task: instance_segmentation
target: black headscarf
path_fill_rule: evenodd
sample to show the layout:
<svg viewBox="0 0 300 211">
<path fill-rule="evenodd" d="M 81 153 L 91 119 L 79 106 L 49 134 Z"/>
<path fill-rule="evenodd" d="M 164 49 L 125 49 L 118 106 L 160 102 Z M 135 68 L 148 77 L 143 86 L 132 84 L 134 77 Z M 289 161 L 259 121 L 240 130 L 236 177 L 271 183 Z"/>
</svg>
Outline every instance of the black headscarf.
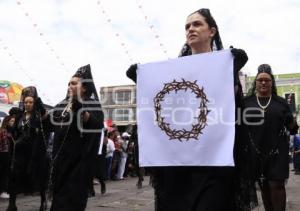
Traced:
<svg viewBox="0 0 300 211">
<path fill-rule="evenodd" d="M 32 86 L 27 86 L 29 87 L 25 87 L 22 91 L 20 99 L 19 106 L 20 110 L 23 112 L 25 111 L 24 102 L 25 98 L 29 96 L 33 98 L 34 100 L 34 111 L 35 109 L 36 101 L 38 97 L 38 95 L 36 87 Z"/>
<path fill-rule="evenodd" d="M 88 64 L 88 65 L 80 67 L 73 76 L 74 77 L 76 77 L 81 78 L 82 82 L 82 84 L 86 89 L 86 97 L 93 99 L 97 101 L 99 101 L 99 98 L 96 89 L 93 79 L 92 75 L 91 70 L 90 64 Z"/>
<path fill-rule="evenodd" d="M 261 73 L 265 73 L 269 75 L 270 75 L 270 76 L 272 80 L 272 94 L 273 96 L 277 96 L 277 89 L 274 75 L 273 75 L 271 67 L 269 64 L 262 64 L 258 66 L 258 71 L 256 76 L 253 82 L 251 91 L 250 95 L 255 95 L 256 91 L 256 80 L 259 74 Z"/>
<path fill-rule="evenodd" d="M 265 73 L 272 74 L 272 70 L 270 65 L 268 64 L 262 64 L 258 66 L 258 73 Z"/>
</svg>

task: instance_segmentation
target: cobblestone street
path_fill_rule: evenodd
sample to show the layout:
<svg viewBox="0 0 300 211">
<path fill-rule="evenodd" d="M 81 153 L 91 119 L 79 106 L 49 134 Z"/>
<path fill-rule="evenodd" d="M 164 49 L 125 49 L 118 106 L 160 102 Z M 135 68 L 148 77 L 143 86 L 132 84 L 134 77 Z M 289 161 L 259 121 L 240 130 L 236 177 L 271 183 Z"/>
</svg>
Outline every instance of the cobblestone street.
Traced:
<svg viewBox="0 0 300 211">
<path fill-rule="evenodd" d="M 153 188 L 149 186 L 149 177 L 145 177 L 144 185 L 142 189 L 137 189 L 136 184 L 138 178 L 130 178 L 120 181 L 111 181 L 107 183 L 107 193 L 103 195 L 100 194 L 100 185 L 95 185 L 96 196 L 89 199 L 86 211 L 95 211 L 99 210 L 104 211 L 132 211 L 136 210 L 145 211 L 154 211 L 154 203 Z M 290 178 L 287 184 L 287 211 L 300 211 L 300 175 L 294 175 L 294 171 L 290 173 Z M 21 195 L 18 200 L 18 211 L 37 211 L 39 207 L 39 196 L 23 196 Z M 8 203 L 8 199 L 0 199 L 0 210 L 4 211 Z M 260 206 L 254 210 L 257 211 L 264 211 L 263 206 L 261 203 L 260 192 L 258 192 Z"/>
</svg>

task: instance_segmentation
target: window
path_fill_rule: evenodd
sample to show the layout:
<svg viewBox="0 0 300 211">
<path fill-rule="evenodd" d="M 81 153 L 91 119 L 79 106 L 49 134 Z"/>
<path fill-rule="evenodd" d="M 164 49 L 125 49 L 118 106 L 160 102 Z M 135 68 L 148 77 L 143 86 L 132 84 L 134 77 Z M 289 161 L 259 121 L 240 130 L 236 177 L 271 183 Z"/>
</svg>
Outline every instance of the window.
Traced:
<svg viewBox="0 0 300 211">
<path fill-rule="evenodd" d="M 133 119 L 133 114 L 132 109 L 115 109 L 113 113 L 113 120 L 116 121 L 132 121 Z"/>
<path fill-rule="evenodd" d="M 104 118 L 107 119 L 112 119 L 113 117 L 113 115 L 114 109 L 108 108 L 104 109 L 103 108 Z"/>
<path fill-rule="evenodd" d="M 108 119 L 113 119 L 113 115 L 114 109 L 109 109 L 108 112 Z"/>
<path fill-rule="evenodd" d="M 112 93 L 113 92 L 102 92 L 101 95 L 101 104 L 104 105 L 111 105 L 113 104 Z"/>
<path fill-rule="evenodd" d="M 131 92 L 129 91 L 119 91 L 115 93 L 115 103 L 118 104 L 124 105 L 125 104 L 130 104 L 131 102 Z"/>
</svg>

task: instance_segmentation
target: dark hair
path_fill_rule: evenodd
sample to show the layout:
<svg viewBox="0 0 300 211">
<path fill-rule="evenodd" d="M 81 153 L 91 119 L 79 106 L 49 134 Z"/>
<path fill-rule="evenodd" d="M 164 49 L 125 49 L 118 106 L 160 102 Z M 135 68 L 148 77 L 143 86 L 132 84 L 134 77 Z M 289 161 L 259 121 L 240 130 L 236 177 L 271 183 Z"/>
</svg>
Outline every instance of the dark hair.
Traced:
<svg viewBox="0 0 300 211">
<path fill-rule="evenodd" d="M 11 119 L 13 118 L 17 119 L 16 118 L 15 116 L 6 116 L 3 120 L 1 127 L 1 129 L 7 129 L 8 124 Z"/>
<path fill-rule="evenodd" d="M 92 94 L 92 91 L 91 91 L 89 83 L 92 83 L 90 82 L 83 82 L 81 83 L 83 88 L 85 89 L 84 93 L 84 97 L 90 98 Z M 82 80 L 81 78 L 80 80 Z"/>
<path fill-rule="evenodd" d="M 107 136 L 109 137 L 107 138 L 111 138 L 114 137 L 115 133 L 115 130 L 108 132 Z"/>
<path fill-rule="evenodd" d="M 205 20 L 211 29 L 213 26 L 216 30 L 216 32 L 210 43 L 212 51 L 213 50 L 222 50 L 223 48 L 223 46 L 219 32 L 219 30 L 215 20 L 211 14 L 209 9 L 205 8 L 202 8 L 194 12 L 189 15 L 190 16 L 196 13 L 197 13 L 203 16 L 205 19 Z M 179 57 L 184 56 L 190 55 L 192 54 L 191 47 L 186 43 L 185 43 L 180 53 Z"/>
<path fill-rule="evenodd" d="M 18 107 L 12 107 L 9 111 L 9 115 L 11 116 L 15 116 L 15 117 L 20 115 L 22 112 L 22 110 Z"/>
<path fill-rule="evenodd" d="M 91 68 L 89 64 L 84 66 L 83 66 L 79 68 L 73 76 L 73 77 L 77 77 L 81 79 L 82 86 L 85 88 L 84 96 L 88 98 L 92 98 L 98 101 L 99 101 L 98 95 L 97 92 L 93 79 L 91 71 Z"/>
<path fill-rule="evenodd" d="M 84 93 L 84 97 L 88 97 L 87 98 L 91 97 L 92 93 L 92 92 L 89 88 L 89 83 L 90 83 L 92 82 L 87 82 L 86 79 L 80 78 L 82 77 L 81 75 L 76 73 L 76 74 L 73 75 L 72 78 L 77 77 L 75 78 L 79 78 L 81 82 L 81 86 L 85 89 Z"/>
<path fill-rule="evenodd" d="M 258 66 L 258 73 L 265 73 L 272 74 L 272 70 L 270 65 L 268 64 L 262 64 Z"/>
<path fill-rule="evenodd" d="M 275 79 L 273 73 L 272 75 L 272 70 L 270 65 L 266 64 L 262 64 L 260 65 L 259 65 L 257 74 L 253 82 L 251 91 L 250 95 L 255 95 L 256 89 L 256 80 L 259 74 L 264 73 L 268 74 L 269 75 L 270 75 L 272 82 L 272 95 L 278 96 L 277 95 L 277 89 Z"/>
</svg>

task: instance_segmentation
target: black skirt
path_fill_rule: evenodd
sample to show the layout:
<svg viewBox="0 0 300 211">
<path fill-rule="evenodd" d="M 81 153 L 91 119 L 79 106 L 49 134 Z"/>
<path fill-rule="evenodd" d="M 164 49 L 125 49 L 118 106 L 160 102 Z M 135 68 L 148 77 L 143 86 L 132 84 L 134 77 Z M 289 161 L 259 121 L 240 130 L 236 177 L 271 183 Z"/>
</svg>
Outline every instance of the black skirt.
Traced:
<svg viewBox="0 0 300 211">
<path fill-rule="evenodd" d="M 210 211 L 217 211 L 221 210 L 226 211 L 231 211 L 234 202 L 233 195 L 233 183 L 234 167 L 162 167 L 160 168 L 153 169 L 153 175 L 154 177 L 153 182 L 155 190 L 155 203 L 156 211 L 203 211 L 201 210 Z"/>
</svg>

